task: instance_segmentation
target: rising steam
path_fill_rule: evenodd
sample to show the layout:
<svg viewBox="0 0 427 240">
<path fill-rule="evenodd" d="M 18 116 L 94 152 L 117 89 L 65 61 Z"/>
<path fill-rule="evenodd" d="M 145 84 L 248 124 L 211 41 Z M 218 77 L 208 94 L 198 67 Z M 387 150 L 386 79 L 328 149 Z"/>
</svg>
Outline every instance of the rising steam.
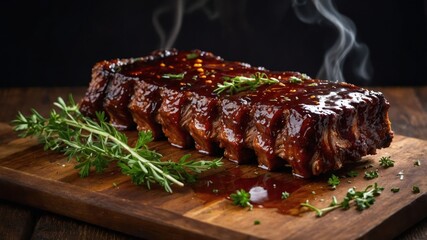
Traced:
<svg viewBox="0 0 427 240">
<path fill-rule="evenodd" d="M 369 80 L 372 75 L 372 67 L 369 58 L 369 48 L 364 44 L 356 41 L 356 28 L 352 20 L 338 12 L 333 4 L 332 0 L 290 0 L 294 10 L 298 18 L 305 23 L 310 24 L 320 24 L 327 23 L 331 25 L 336 29 L 338 36 L 335 42 L 326 53 L 324 57 L 323 63 L 317 75 L 317 78 L 339 81 L 345 81 L 343 73 L 343 68 L 347 58 L 351 53 L 352 59 L 352 69 L 357 76 L 364 80 Z M 157 8 L 153 13 L 152 18 L 153 25 L 160 39 L 159 49 L 168 49 L 172 48 L 179 34 L 185 14 L 197 11 L 201 11 L 211 20 L 218 18 L 220 16 L 220 12 L 218 8 L 213 10 L 208 7 L 209 3 L 216 2 L 212 0 L 189 1 L 191 0 L 172 0 Z M 165 29 L 169 30 L 167 33 Z"/>
<path fill-rule="evenodd" d="M 336 9 L 331 0 L 320 1 L 316 0 L 293 0 L 293 7 L 296 14 L 300 20 L 306 23 L 311 24 L 315 23 L 319 24 L 325 20 L 334 26 L 338 33 L 338 37 L 334 44 L 326 53 L 324 57 L 324 61 L 322 66 L 318 73 L 317 77 L 321 79 L 327 79 L 331 80 L 344 81 L 343 68 L 346 58 L 351 51 L 353 51 L 355 55 L 354 63 L 355 65 L 353 69 L 355 73 L 365 80 L 370 80 L 372 73 L 372 68 L 369 61 L 369 49 L 365 44 L 356 42 L 356 28 L 353 22 L 347 17 L 339 13 Z"/>
<path fill-rule="evenodd" d="M 163 5 L 156 9 L 153 13 L 152 19 L 153 25 L 160 39 L 160 49 L 168 49 L 172 48 L 178 36 L 182 26 L 183 18 L 185 13 L 191 13 L 195 11 L 200 10 L 211 20 L 215 19 L 219 17 L 219 11 L 214 11 L 208 8 L 207 4 L 210 0 L 205 0 L 195 1 L 192 5 L 188 4 L 183 0 L 178 0 L 174 1 L 170 1 L 168 5 Z M 166 14 L 172 11 L 174 12 L 174 16 L 170 33 L 168 34 L 165 32 L 164 27 L 160 22 L 160 17 L 165 14 Z"/>
</svg>

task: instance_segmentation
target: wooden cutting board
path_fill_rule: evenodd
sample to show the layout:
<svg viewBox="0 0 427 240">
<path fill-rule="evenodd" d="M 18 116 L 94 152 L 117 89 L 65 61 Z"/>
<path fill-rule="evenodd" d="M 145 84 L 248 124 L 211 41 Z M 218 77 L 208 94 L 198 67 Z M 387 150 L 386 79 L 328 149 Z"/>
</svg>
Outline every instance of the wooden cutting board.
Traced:
<svg viewBox="0 0 427 240">
<path fill-rule="evenodd" d="M 202 176 L 196 184 L 188 184 L 182 188 L 174 188 L 174 194 L 166 193 L 158 187 L 148 190 L 142 186 L 134 186 L 127 176 L 122 175 L 116 167 L 112 166 L 103 174 L 93 174 L 86 178 L 80 178 L 70 162 L 61 154 L 45 150 L 32 138 L 19 139 L 7 124 L 0 124 L 0 198 L 9 200 L 32 206 L 136 236 L 147 238 L 228 239 L 266 238 L 271 239 L 352 239 L 359 238 L 386 239 L 394 237 L 423 218 L 427 216 L 427 141 L 397 135 L 389 148 L 380 150 L 377 155 L 364 157 L 363 162 L 350 167 L 360 172 L 358 177 L 341 179 L 341 183 L 336 190 L 331 190 L 327 184 L 327 176 L 309 180 L 300 180 L 292 178 L 289 169 L 279 173 L 269 173 L 251 165 L 237 167 L 232 163 L 224 160 L 224 167 L 210 171 Z M 334 195 L 341 201 L 350 187 L 361 189 L 376 182 L 386 188 L 371 208 L 362 212 L 353 209 L 333 211 L 321 218 L 315 217 L 314 212 L 302 212 L 298 204 L 307 200 L 315 206 L 327 206 Z M 268 197 L 285 190 L 291 192 L 289 199 L 276 201 L 273 205 L 281 208 L 270 208 L 257 206 L 251 211 L 232 205 L 230 200 L 226 198 L 232 190 L 243 188 L 248 189 L 255 186 L 261 186 L 269 190 Z M 176 159 L 186 153 L 192 153 L 194 157 L 211 159 L 194 151 L 180 150 L 169 146 L 168 142 L 155 142 L 150 146 L 164 155 L 166 159 Z M 381 156 L 389 156 L 396 161 L 395 166 L 387 169 L 380 167 L 378 161 Z M 380 177 L 369 181 L 363 178 L 364 171 L 377 169 Z M 418 185 L 422 192 L 417 194 L 412 193 L 412 185 Z M 393 187 L 399 187 L 400 191 L 396 194 L 389 191 Z M 414 166 L 415 160 L 420 160 L 421 166 Z M 349 169 L 336 173 L 341 176 Z M 219 193 L 213 193 L 212 189 L 218 189 Z M 398 172 L 403 172 L 403 180 L 400 176 Z"/>
</svg>

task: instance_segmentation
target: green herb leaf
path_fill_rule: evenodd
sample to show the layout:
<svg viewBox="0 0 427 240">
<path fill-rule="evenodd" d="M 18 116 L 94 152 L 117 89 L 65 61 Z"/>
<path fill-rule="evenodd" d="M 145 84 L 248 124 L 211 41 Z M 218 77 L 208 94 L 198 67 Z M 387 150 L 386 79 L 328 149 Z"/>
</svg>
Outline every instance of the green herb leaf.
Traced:
<svg viewBox="0 0 427 240">
<path fill-rule="evenodd" d="M 380 162 L 380 166 L 383 166 L 385 168 L 393 167 L 395 162 L 395 161 L 390 158 L 390 156 L 386 157 L 381 157 L 379 161 Z"/>
<path fill-rule="evenodd" d="M 89 175 L 92 168 L 101 173 L 111 163 L 116 162 L 124 174 L 129 175 L 134 183 L 139 185 L 145 183 L 149 189 L 151 183 L 161 184 L 167 192 L 172 192 L 171 185 L 175 184 L 179 186 L 183 185 L 182 181 L 190 181 L 195 179 L 194 174 L 222 165 L 221 160 L 205 161 L 187 161 L 189 156 L 185 155 L 178 162 L 168 161 L 161 161 L 162 155 L 148 148 L 146 144 L 152 140 L 151 132 L 140 132 L 134 148 L 128 145 L 126 135 L 120 132 L 107 122 L 103 112 L 96 114 L 97 120 L 90 119 L 82 115 L 78 106 L 70 95 L 69 105 L 61 97 L 53 104 L 59 108 L 59 112 L 52 110 L 49 117 L 45 118 L 35 111 L 28 118 L 18 112 L 17 119 L 12 122 L 15 130 L 19 132 L 21 137 L 32 136 L 38 137 L 40 142 L 45 144 L 45 148 L 62 152 L 70 159 L 74 158 L 77 163 L 75 168 L 79 170 L 80 176 L 84 177 Z"/>
<path fill-rule="evenodd" d="M 400 188 L 396 187 L 392 187 L 394 188 L 391 188 L 391 192 L 396 193 L 400 191 Z"/>
<path fill-rule="evenodd" d="M 364 177 L 366 179 L 373 179 L 378 177 L 379 176 L 377 171 L 375 170 L 371 170 L 373 171 L 366 171 Z"/>
<path fill-rule="evenodd" d="M 334 196 L 332 201 L 329 207 L 323 208 L 321 209 L 314 206 L 307 201 L 305 203 L 301 203 L 301 206 L 306 207 L 311 210 L 316 212 L 316 216 L 319 217 L 323 216 L 327 213 L 333 210 L 341 208 L 345 210 L 350 208 L 353 203 L 357 210 L 362 211 L 368 208 L 374 204 L 376 197 L 380 195 L 380 194 L 384 189 L 383 187 L 379 187 L 376 182 L 374 185 L 370 185 L 363 191 L 358 191 L 354 188 L 350 188 L 347 193 L 343 200 L 339 204 L 338 202 L 335 196 Z"/>
<path fill-rule="evenodd" d="M 289 193 L 285 191 L 286 192 L 282 192 L 281 195 L 281 199 L 286 199 L 291 195 Z"/>
<path fill-rule="evenodd" d="M 301 83 L 304 81 L 302 79 L 295 76 L 291 76 L 289 79 L 289 82 L 292 83 Z"/>
<path fill-rule="evenodd" d="M 182 72 L 184 73 L 174 74 L 164 74 L 163 73 L 162 78 L 169 79 L 182 80 L 184 77 L 186 73 L 187 72 Z"/>
<path fill-rule="evenodd" d="M 328 185 L 332 187 L 333 189 L 337 189 L 336 188 L 340 183 L 339 177 L 335 176 L 337 175 L 332 174 L 330 178 L 328 180 Z"/>
<path fill-rule="evenodd" d="M 303 80 L 307 80 L 311 79 L 311 77 L 304 73 L 301 74 L 301 79 Z"/>
<path fill-rule="evenodd" d="M 199 57 L 199 54 L 197 53 L 190 53 L 186 55 L 186 58 L 189 60 L 195 59 Z"/>
<path fill-rule="evenodd" d="M 225 92 L 229 94 L 234 94 L 243 91 L 250 90 L 254 90 L 259 87 L 266 84 L 274 84 L 279 83 L 279 80 L 275 78 L 269 78 L 266 73 L 257 72 L 249 77 L 243 76 L 227 77 L 223 77 L 224 81 L 222 84 L 220 83 L 217 84 L 217 88 L 213 91 L 218 94 Z"/>
<path fill-rule="evenodd" d="M 262 223 L 258 220 L 255 220 L 254 223 L 254 225 L 260 225 Z"/>
<path fill-rule="evenodd" d="M 345 174 L 349 177 L 357 177 L 359 173 L 357 171 L 353 170 L 350 171 Z"/>
<path fill-rule="evenodd" d="M 412 192 L 415 194 L 421 193 L 420 192 L 420 188 L 418 186 L 414 185 L 412 188 Z"/>
<path fill-rule="evenodd" d="M 249 207 L 249 210 L 252 210 L 253 206 L 250 202 L 250 194 L 243 189 L 239 190 L 237 190 L 236 193 L 232 193 L 230 196 L 231 200 L 232 200 L 234 205 L 244 207 L 242 208 Z"/>
</svg>

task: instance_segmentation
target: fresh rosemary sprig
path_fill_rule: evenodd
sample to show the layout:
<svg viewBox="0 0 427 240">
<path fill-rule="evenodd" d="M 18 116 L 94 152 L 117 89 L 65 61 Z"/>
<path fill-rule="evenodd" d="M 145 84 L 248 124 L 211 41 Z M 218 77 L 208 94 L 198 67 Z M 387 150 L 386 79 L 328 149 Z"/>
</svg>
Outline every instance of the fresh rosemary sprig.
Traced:
<svg viewBox="0 0 427 240">
<path fill-rule="evenodd" d="M 78 163 L 75 167 L 82 177 L 88 176 L 92 167 L 98 172 L 102 172 L 111 162 L 116 161 L 123 173 L 129 175 L 135 184 L 146 184 L 149 189 L 151 183 L 158 183 L 168 192 L 172 192 L 171 185 L 183 186 L 183 181 L 193 181 L 196 176 L 192 175 L 222 165 L 221 159 L 210 161 L 187 161 L 190 155 L 184 155 L 178 162 L 168 161 L 161 161 L 162 155 L 148 148 L 146 144 L 153 140 L 151 132 L 139 132 L 135 147 L 129 147 L 126 135 L 120 132 L 107 122 L 103 112 L 96 114 L 98 121 L 83 116 L 71 95 L 68 106 L 61 97 L 53 104 L 59 108 L 59 112 L 52 110 L 48 118 L 45 118 L 33 109 L 32 114 L 27 117 L 19 113 L 17 119 L 12 122 L 15 131 L 19 131 L 21 137 L 36 136 L 45 146 L 45 150 L 49 149 L 63 152 L 69 159 L 74 158 Z"/>
<path fill-rule="evenodd" d="M 346 210 L 350 208 L 352 203 L 356 204 L 355 205 L 357 210 L 362 211 L 368 208 L 375 203 L 375 199 L 384 189 L 383 187 L 379 187 L 376 182 L 374 185 L 368 185 L 364 191 L 356 191 L 355 188 L 350 188 L 342 201 L 339 204 L 335 196 L 334 196 L 332 201 L 329 207 L 324 208 L 320 209 L 314 206 L 307 202 L 305 203 L 301 203 L 301 206 L 306 207 L 315 212 L 317 217 L 321 217 L 325 214 L 333 210 L 340 208 Z"/>
<path fill-rule="evenodd" d="M 213 91 L 218 94 L 225 92 L 230 94 L 234 94 L 243 91 L 250 90 L 254 90 L 262 85 L 267 84 L 274 84 L 279 83 L 279 80 L 275 78 L 269 78 L 266 73 L 256 72 L 256 73 L 250 76 L 251 77 L 241 76 L 230 77 L 226 76 L 222 78 L 225 80 L 222 84 L 220 83 L 217 84 L 217 88 Z"/>
</svg>

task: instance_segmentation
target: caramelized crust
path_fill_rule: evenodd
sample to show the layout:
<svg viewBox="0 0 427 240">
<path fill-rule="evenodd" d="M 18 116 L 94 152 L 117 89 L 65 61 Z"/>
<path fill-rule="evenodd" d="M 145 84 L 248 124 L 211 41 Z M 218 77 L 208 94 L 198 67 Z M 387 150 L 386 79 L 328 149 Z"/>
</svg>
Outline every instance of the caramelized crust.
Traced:
<svg viewBox="0 0 427 240">
<path fill-rule="evenodd" d="M 88 90 L 80 105 L 80 109 L 85 115 L 93 117 L 96 111 L 106 111 L 112 124 L 122 130 L 136 128 L 141 131 L 151 130 L 156 140 L 165 136 L 172 145 L 182 148 L 196 147 L 201 153 L 216 154 L 223 148 L 225 157 L 238 163 L 258 162 L 259 166 L 271 170 L 279 169 L 287 165 L 291 166 L 296 176 L 307 177 L 338 169 L 348 162 L 355 161 L 368 154 L 375 154 L 377 148 L 389 147 L 393 137 L 388 116 L 389 104 L 381 93 L 371 91 L 346 83 L 336 83 L 309 78 L 297 72 L 274 72 L 258 67 L 252 67 L 246 63 L 225 61 L 211 53 L 198 50 L 188 51 L 169 50 L 152 52 L 148 57 L 98 62 L 93 69 L 91 82 Z M 222 83 L 225 77 L 250 76 L 259 72 L 280 80 L 277 84 L 263 85 L 255 90 L 250 90 L 231 95 L 226 93 L 218 94 L 214 92 L 218 83 Z M 304 81 L 295 83 L 291 79 L 296 77 Z"/>
</svg>

